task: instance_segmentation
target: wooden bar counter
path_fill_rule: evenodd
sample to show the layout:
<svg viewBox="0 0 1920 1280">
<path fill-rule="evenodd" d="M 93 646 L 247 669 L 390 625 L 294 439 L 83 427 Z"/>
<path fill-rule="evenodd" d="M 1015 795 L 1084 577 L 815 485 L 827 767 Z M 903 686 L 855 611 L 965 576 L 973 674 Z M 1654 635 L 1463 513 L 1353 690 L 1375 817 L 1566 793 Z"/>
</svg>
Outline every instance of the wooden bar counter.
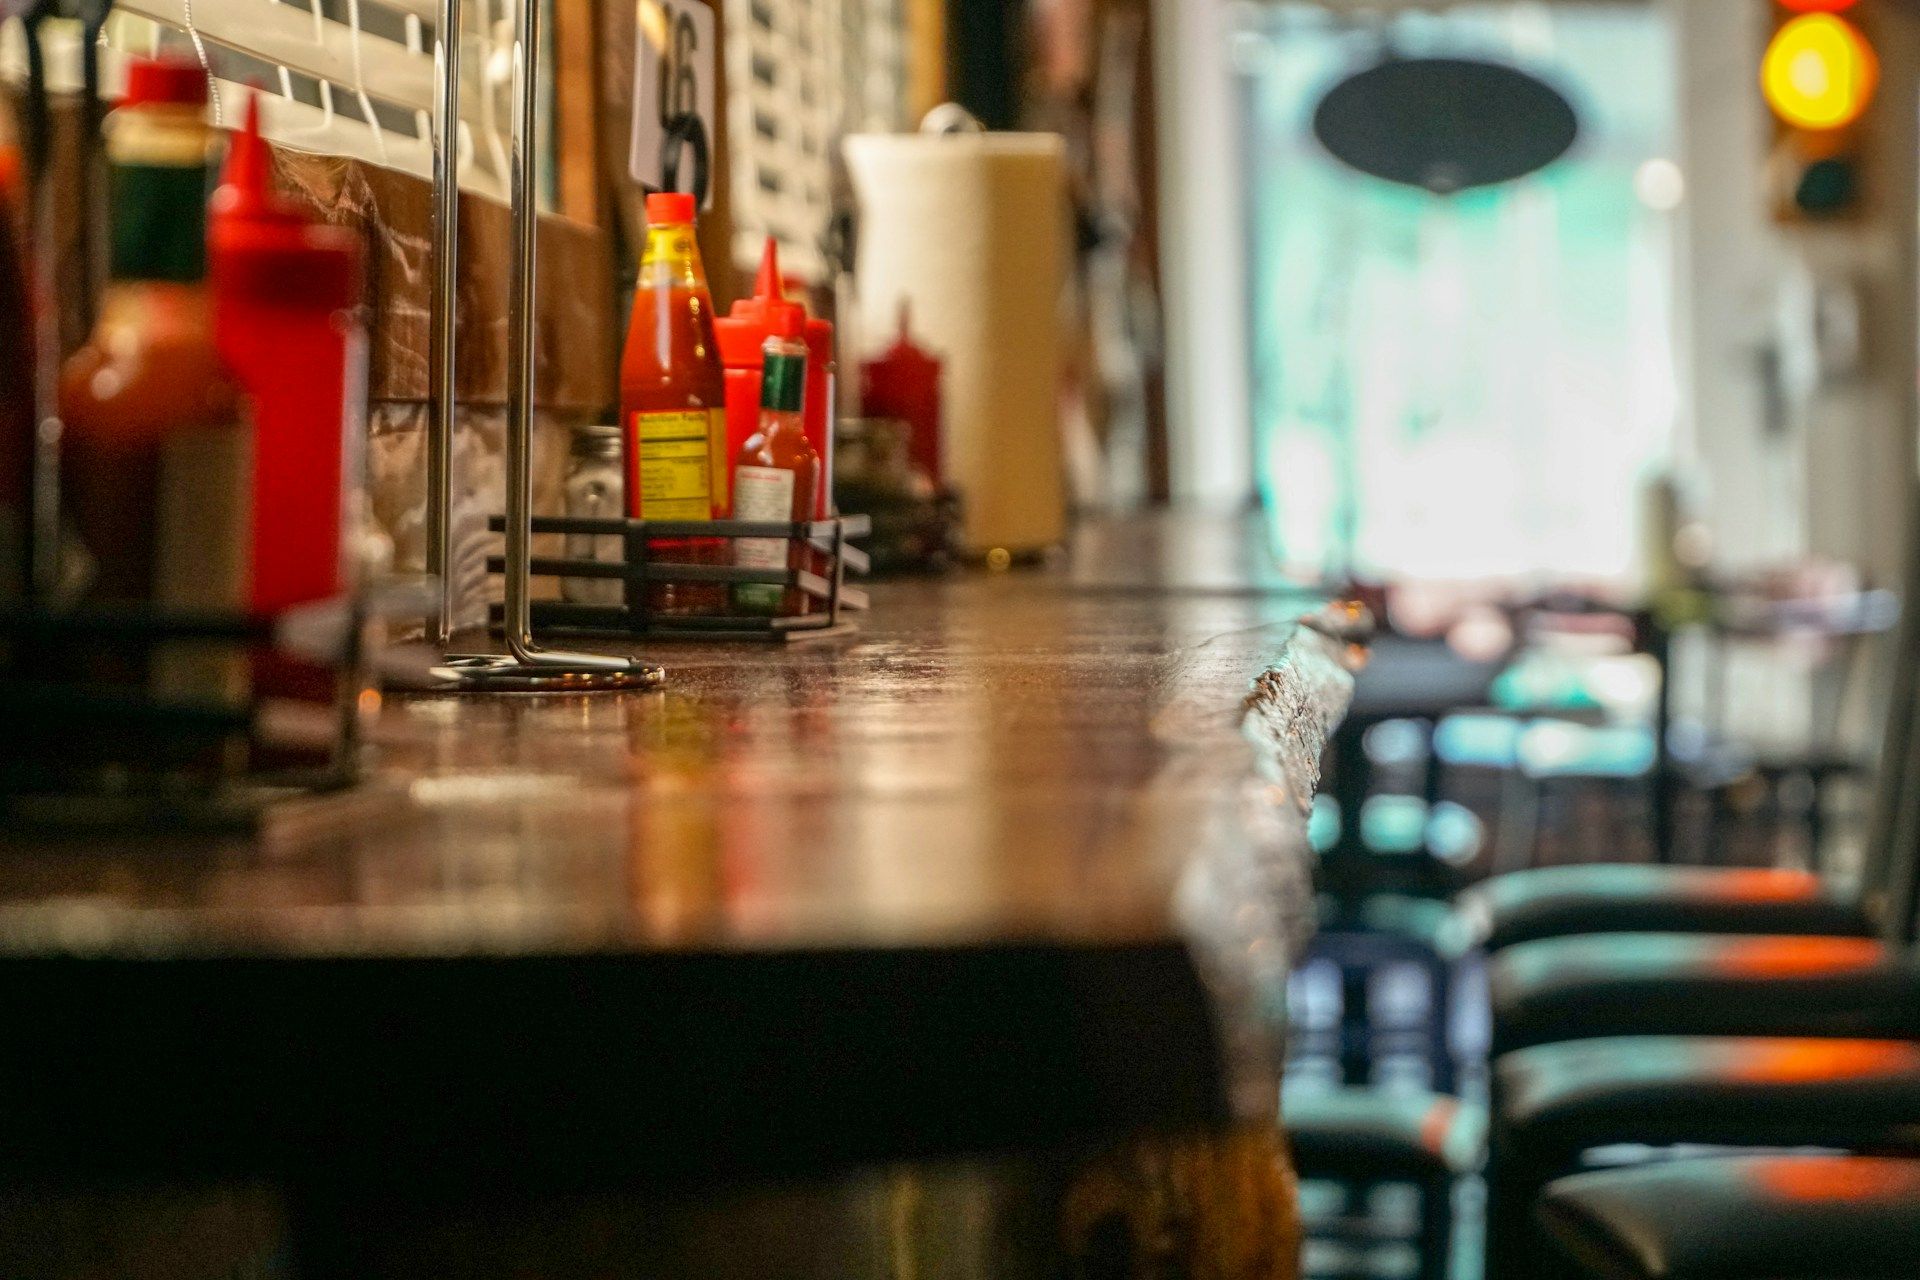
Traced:
<svg viewBox="0 0 1920 1280">
<path fill-rule="evenodd" d="M 247 1256 L 306 1275 L 1289 1276 L 1295 1264 L 1291 1185 L 1275 1124 L 1286 975 L 1311 918 L 1304 822 L 1321 747 L 1350 689 L 1350 616 L 1262 579 L 1250 525 L 1173 518 L 1091 525 L 1049 569 L 882 583 L 858 637 L 813 647 L 659 646 L 669 685 L 654 695 L 390 697 L 378 716 L 379 764 L 360 792 L 280 815 L 258 839 L 0 836 L 0 1272 L 19 1276 L 38 1250 L 112 1249 L 113 1224 L 155 1214 L 199 1250 L 176 1266 L 149 1240 L 141 1276 L 246 1274 Z M 240 1258 L 230 1273 L 204 1267 L 215 1240 Z"/>
</svg>

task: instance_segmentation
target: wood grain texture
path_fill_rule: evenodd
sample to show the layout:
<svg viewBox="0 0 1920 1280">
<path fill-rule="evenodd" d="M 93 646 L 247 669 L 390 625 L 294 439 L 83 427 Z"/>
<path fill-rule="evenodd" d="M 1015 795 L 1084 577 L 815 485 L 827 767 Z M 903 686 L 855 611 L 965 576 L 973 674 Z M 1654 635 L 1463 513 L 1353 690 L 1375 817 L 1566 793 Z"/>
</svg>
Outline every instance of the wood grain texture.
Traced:
<svg viewBox="0 0 1920 1280">
<path fill-rule="evenodd" d="M 160 840 L 55 847 L 0 837 L 0 1089 L 21 1102 L 0 1116 L 0 1161 L 30 1167 L 350 1178 L 360 1185 L 610 1186 L 749 1176 L 1273 1123 L 1279 1063 L 1275 1017 L 1288 968 L 1310 925 L 1303 821 L 1321 744 L 1347 698 L 1349 655 L 1339 640 L 1296 623 L 1313 602 L 1275 589 L 1229 559 L 1254 545 L 1244 528 L 1166 524 L 1092 527 L 1074 557 L 1049 571 L 883 584 L 863 635 L 833 648 L 661 648 L 672 682 L 665 694 L 530 698 L 393 698 L 382 714 L 383 762 L 367 792 L 279 841 L 203 845 Z"/>
<path fill-rule="evenodd" d="M 600 103 L 605 99 L 599 91 L 598 12 L 591 0 L 554 0 L 553 20 L 554 82 L 554 162 L 557 175 L 558 211 L 569 219 L 591 226 L 604 227 L 599 169 Z"/>
</svg>

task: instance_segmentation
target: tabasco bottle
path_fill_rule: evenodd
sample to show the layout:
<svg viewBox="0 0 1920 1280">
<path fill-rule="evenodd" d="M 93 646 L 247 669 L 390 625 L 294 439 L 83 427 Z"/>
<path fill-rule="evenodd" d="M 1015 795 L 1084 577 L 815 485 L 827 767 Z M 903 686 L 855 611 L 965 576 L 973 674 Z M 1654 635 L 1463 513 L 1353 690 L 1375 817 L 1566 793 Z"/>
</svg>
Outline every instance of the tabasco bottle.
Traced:
<svg viewBox="0 0 1920 1280">
<path fill-rule="evenodd" d="M 772 315 L 771 334 L 765 345 L 759 429 L 743 446 L 734 475 L 734 519 L 743 521 L 800 522 L 813 519 L 821 477 L 820 457 L 805 433 L 808 359 L 805 311 L 788 303 Z M 734 586 L 735 606 L 743 611 L 790 616 L 807 612 L 812 598 L 797 589 L 749 582 Z M 737 567 L 763 569 L 803 568 L 805 548 L 789 539 L 737 539 L 734 558 Z"/>
<path fill-rule="evenodd" d="M 648 225 L 621 369 L 621 411 L 626 436 L 628 506 L 633 515 L 647 520 L 701 522 L 725 518 L 730 508 L 725 427 L 725 381 L 713 324 L 713 306 L 694 231 L 695 200 L 689 194 L 665 193 L 649 196 L 646 204 Z M 655 582 L 649 600 L 656 613 L 719 613 L 725 605 L 725 589 L 717 584 Z M 651 541 L 651 558 L 664 563 L 724 564 L 725 550 L 721 539 L 693 538 Z"/>
</svg>

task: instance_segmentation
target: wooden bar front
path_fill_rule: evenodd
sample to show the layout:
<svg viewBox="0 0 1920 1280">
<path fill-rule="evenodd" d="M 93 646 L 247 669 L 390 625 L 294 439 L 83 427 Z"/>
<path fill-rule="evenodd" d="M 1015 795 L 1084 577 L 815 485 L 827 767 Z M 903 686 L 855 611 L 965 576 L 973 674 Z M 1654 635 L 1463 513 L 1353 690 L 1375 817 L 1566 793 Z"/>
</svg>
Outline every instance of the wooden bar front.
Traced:
<svg viewBox="0 0 1920 1280">
<path fill-rule="evenodd" d="M 380 712 L 381 764 L 361 791 L 282 814 L 259 839 L 0 836 L 0 1169 L 0 1272 L 27 1275 L 39 1249 L 104 1248 L 143 1213 L 219 1225 L 176 1232 L 175 1247 L 282 1259 L 305 1275 L 1073 1275 L 1291 1276 L 1298 1252 L 1290 1176 L 1276 1131 L 1285 977 L 1311 925 L 1305 821 L 1320 748 L 1350 689 L 1346 616 L 1261 579 L 1250 528 L 1170 519 L 1095 526 L 1050 570 L 883 583 L 859 638 L 811 648 L 662 646 L 665 693 L 559 697 L 392 697 Z M 181 1264 L 148 1239 L 142 1275 L 221 1274 Z"/>
</svg>

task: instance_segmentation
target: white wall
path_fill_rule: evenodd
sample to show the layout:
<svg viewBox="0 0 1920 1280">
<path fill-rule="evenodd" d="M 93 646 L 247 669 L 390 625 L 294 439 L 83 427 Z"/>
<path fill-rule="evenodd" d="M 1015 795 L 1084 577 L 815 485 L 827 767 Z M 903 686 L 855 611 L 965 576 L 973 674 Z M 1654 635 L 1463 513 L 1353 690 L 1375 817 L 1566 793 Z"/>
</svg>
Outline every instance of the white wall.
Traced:
<svg viewBox="0 0 1920 1280">
<path fill-rule="evenodd" d="M 1678 278 L 1681 309 L 1682 442 L 1708 483 L 1707 516 L 1722 564 L 1751 565 L 1811 552 L 1853 562 L 1879 581 L 1894 581 L 1901 565 L 1898 535 L 1904 476 L 1914 468 L 1916 333 L 1916 118 L 1915 78 L 1920 69 L 1915 21 L 1882 5 L 1876 11 L 1876 40 L 1886 61 L 1867 172 L 1872 195 L 1866 216 L 1831 227 L 1782 226 L 1771 215 L 1764 176 L 1772 126 L 1757 87 L 1757 68 L 1769 29 L 1768 6 L 1711 0 L 1664 0 L 1675 22 L 1680 85 L 1681 162 L 1688 180 Z M 1805 366 L 1804 305 L 1816 286 L 1856 293 L 1867 339 L 1857 371 L 1811 384 L 1793 371 Z"/>
<path fill-rule="evenodd" d="M 1707 481 L 1706 520 L 1714 536 L 1716 564 L 1730 568 L 1751 567 L 1811 554 L 1851 563 L 1877 584 L 1899 585 L 1904 511 L 1916 465 L 1916 242 L 1920 239 L 1915 189 L 1920 188 L 1920 21 L 1883 4 L 1872 11 L 1884 66 L 1866 172 L 1870 195 L 1862 217 L 1831 226 L 1782 225 L 1769 207 L 1765 167 L 1773 129 L 1757 85 L 1757 69 L 1771 26 L 1767 5 L 1719 0 L 1662 0 L 1676 26 L 1681 161 L 1687 181 L 1677 273 L 1681 461 Z M 1752 651 L 1736 659 L 1730 678 L 1733 731 L 1760 740 L 1795 740 L 1815 726 L 1816 700 L 1797 668 Z M 1808 301 L 1821 287 L 1856 296 L 1864 340 L 1856 369 L 1810 377 Z M 1877 672 L 1869 666 L 1849 689 L 1841 741 L 1864 748 L 1875 734 Z M 1831 704 L 1818 707 L 1819 722 L 1834 714 Z M 1825 697 L 1838 696 L 1830 672 Z"/>
</svg>

